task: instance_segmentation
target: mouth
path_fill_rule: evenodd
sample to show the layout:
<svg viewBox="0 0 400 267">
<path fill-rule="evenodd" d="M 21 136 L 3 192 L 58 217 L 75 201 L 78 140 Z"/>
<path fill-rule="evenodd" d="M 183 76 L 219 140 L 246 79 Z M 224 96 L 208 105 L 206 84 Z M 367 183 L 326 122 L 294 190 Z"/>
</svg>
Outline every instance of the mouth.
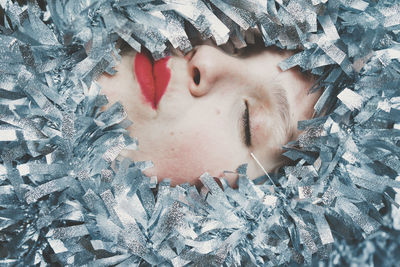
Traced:
<svg viewBox="0 0 400 267">
<path fill-rule="evenodd" d="M 142 47 L 142 51 L 136 55 L 134 64 L 135 68 L 135 74 L 143 95 L 147 103 L 150 104 L 153 109 L 157 109 L 159 103 L 167 88 L 171 75 L 170 70 L 167 66 L 167 63 L 170 57 L 167 57 L 160 60 L 154 61 L 150 52 L 146 48 Z"/>
</svg>

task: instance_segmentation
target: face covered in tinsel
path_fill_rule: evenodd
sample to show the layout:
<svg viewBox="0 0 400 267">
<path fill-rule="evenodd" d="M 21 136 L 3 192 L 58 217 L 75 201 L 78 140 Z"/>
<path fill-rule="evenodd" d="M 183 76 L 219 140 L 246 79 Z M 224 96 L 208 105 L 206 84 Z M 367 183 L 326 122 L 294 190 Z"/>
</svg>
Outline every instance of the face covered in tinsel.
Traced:
<svg viewBox="0 0 400 267">
<path fill-rule="evenodd" d="M 111 105 L 117 101 L 121 102 L 133 124 L 129 129 L 131 135 L 139 139 L 139 150 L 122 153 L 135 161 L 152 161 L 155 166 L 144 171 L 147 176 L 157 176 L 159 180 L 170 177 L 172 186 L 186 182 L 199 185 L 199 176 L 205 172 L 219 178 L 225 177 L 232 186 L 235 182 L 236 176 L 223 171 L 235 171 L 240 164 L 248 163 L 248 177 L 255 178 L 263 174 L 262 168 L 255 161 L 253 154 L 267 171 L 272 171 L 283 164 L 282 146 L 298 136 L 297 121 L 312 118 L 314 104 L 321 93 L 308 94 L 308 91 L 315 81 L 309 76 L 303 74 L 298 70 L 281 71 L 278 66 L 281 61 L 289 57 L 292 53 L 274 48 L 259 48 L 249 47 L 234 54 L 229 54 L 211 43 L 205 43 L 197 46 L 185 56 L 177 52 L 171 56 L 155 62 L 148 51 L 143 49 L 141 53 L 130 52 L 122 56 L 122 60 L 116 67 L 117 73 L 113 76 L 103 75 L 98 81 L 102 87 L 102 92 L 107 95 Z"/>
</svg>

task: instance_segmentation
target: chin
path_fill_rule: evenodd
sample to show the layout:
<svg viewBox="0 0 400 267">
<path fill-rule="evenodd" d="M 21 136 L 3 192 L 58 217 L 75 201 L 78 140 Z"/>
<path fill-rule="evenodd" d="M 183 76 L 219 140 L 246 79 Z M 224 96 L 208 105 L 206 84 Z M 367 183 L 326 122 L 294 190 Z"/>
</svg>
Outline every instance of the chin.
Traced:
<svg viewBox="0 0 400 267">
<path fill-rule="evenodd" d="M 159 168 L 157 170 L 157 166 L 155 163 L 153 167 L 144 171 L 144 174 L 148 176 L 149 177 L 153 176 L 157 176 L 158 182 L 163 181 L 161 180 L 169 179 L 171 182 L 171 186 L 175 186 L 186 183 L 197 186 L 200 182 L 199 178 L 201 174 L 197 175 L 185 175 L 181 173 L 182 169 L 179 169 L 172 167 L 167 170 L 163 170 Z"/>
</svg>

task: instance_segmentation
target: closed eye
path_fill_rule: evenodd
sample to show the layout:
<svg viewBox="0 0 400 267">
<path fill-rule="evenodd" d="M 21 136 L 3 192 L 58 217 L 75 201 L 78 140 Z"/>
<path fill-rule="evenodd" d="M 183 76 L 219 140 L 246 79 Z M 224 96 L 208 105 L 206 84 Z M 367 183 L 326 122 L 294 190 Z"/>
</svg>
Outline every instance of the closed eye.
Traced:
<svg viewBox="0 0 400 267">
<path fill-rule="evenodd" d="M 249 147 L 251 146 L 251 138 L 250 123 L 249 108 L 247 100 L 245 100 L 245 109 L 243 113 L 242 118 L 243 136 L 243 140 L 246 146 Z"/>
</svg>

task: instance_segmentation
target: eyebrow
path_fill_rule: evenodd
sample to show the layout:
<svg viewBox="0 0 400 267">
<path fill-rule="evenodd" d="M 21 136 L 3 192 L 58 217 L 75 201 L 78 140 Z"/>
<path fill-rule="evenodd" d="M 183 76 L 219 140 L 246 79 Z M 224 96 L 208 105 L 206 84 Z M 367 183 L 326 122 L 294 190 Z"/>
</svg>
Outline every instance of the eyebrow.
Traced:
<svg viewBox="0 0 400 267">
<path fill-rule="evenodd" d="M 274 105 L 276 105 L 275 107 L 278 111 L 281 119 L 284 123 L 284 133 L 286 133 L 289 140 L 294 133 L 294 130 L 292 126 L 291 128 L 290 121 L 291 123 L 290 116 L 290 108 L 289 103 L 286 92 L 282 86 L 278 83 L 274 82 L 270 89 L 273 96 L 273 100 L 275 101 Z"/>
<path fill-rule="evenodd" d="M 276 104 L 278 108 L 281 119 L 287 124 L 289 124 L 290 116 L 290 111 L 289 102 L 287 97 L 286 92 L 281 85 L 277 84 L 275 84 L 271 89 L 272 93 L 274 96 L 274 100 L 278 101 L 277 102 Z"/>
<path fill-rule="evenodd" d="M 286 140 L 285 142 L 289 142 L 292 138 L 294 136 L 296 127 L 291 126 L 291 110 L 286 92 L 283 86 L 276 80 L 269 82 L 269 84 L 265 83 L 259 86 L 255 92 L 258 92 L 256 96 L 262 104 L 263 108 L 262 109 L 263 111 L 259 113 L 263 119 L 263 123 L 266 127 L 269 124 L 264 115 L 268 114 L 267 110 L 270 110 L 274 116 L 279 116 L 279 119 L 284 123 L 280 124 L 276 127 L 278 135 L 283 135 Z M 271 129 L 263 127 L 263 131 L 262 132 L 263 136 L 268 136 Z M 255 132 L 254 136 L 258 136 Z"/>
</svg>

